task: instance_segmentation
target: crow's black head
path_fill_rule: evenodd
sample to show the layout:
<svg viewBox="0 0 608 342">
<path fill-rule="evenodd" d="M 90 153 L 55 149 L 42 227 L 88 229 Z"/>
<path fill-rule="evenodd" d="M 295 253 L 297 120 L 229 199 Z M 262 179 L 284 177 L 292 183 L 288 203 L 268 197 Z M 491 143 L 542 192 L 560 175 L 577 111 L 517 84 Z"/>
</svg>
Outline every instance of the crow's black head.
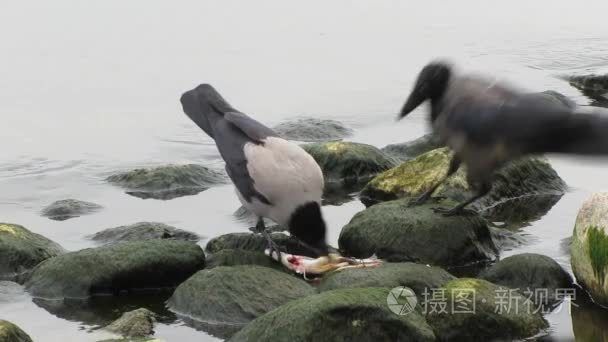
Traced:
<svg viewBox="0 0 608 342">
<path fill-rule="evenodd" d="M 426 100 L 430 100 L 434 102 L 438 101 L 443 95 L 447 87 L 451 72 L 451 66 L 444 62 L 433 62 L 426 65 L 419 74 L 415 86 L 403 107 L 399 115 L 399 120 L 411 112 Z"/>
<path fill-rule="evenodd" d="M 328 246 L 326 242 L 326 225 L 323 219 L 319 203 L 315 202 L 308 202 L 295 210 L 290 219 L 288 224 L 290 233 L 316 251 L 320 255 L 328 255 Z"/>
</svg>

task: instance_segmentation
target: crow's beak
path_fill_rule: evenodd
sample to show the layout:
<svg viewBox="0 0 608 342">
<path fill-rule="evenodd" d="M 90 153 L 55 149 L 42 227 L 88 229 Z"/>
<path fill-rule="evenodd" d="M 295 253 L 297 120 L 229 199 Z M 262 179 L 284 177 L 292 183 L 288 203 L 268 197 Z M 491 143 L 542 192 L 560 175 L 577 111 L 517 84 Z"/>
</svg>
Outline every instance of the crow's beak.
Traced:
<svg viewBox="0 0 608 342">
<path fill-rule="evenodd" d="M 397 119 L 399 120 L 401 119 L 410 113 L 426 100 L 429 97 L 424 93 L 426 93 L 424 86 L 418 84 L 413 90 L 401 110 Z"/>
</svg>

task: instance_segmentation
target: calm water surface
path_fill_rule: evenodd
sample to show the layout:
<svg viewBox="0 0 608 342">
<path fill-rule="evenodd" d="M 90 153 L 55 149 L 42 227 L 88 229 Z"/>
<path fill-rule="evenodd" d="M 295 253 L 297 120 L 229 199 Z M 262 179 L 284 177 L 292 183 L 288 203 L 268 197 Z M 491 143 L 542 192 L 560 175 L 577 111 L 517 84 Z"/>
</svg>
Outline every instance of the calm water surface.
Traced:
<svg viewBox="0 0 608 342">
<path fill-rule="evenodd" d="M 143 221 L 159 221 L 196 232 L 207 238 L 229 232 L 243 231 L 248 226 L 231 215 L 240 206 L 230 186 L 215 187 L 198 195 L 166 201 L 144 200 L 129 196 L 102 181 L 108 174 L 125 169 L 171 163 L 198 163 L 219 168 L 223 165 L 211 141 L 181 113 L 179 94 L 202 82 L 212 83 L 236 107 L 270 125 L 299 116 L 310 116 L 342 120 L 357 131 L 351 140 L 380 146 L 415 139 L 427 130 L 422 109 L 395 125 L 394 119 L 420 67 L 434 57 L 447 56 L 465 70 L 487 71 L 532 91 L 557 90 L 583 106 L 590 102 L 556 75 L 608 71 L 608 1 L 511 1 L 498 3 L 486 1 L 309 1 L 305 4 L 283 1 L 184 1 L 180 2 L 120 1 L 88 2 L 62 0 L 36 3 L 0 2 L 0 118 L 3 146 L 0 156 L 0 221 L 19 223 L 75 251 L 93 245 L 84 237 L 105 228 Z M 572 188 L 546 216 L 522 230 L 528 243 L 502 255 L 531 252 L 549 255 L 570 271 L 569 254 L 561 245 L 564 238 L 570 237 L 578 207 L 592 191 L 608 191 L 608 162 L 551 157 L 555 168 Z M 112 335 L 93 329 L 120 314 L 111 304 L 61 310 L 35 303 L 18 285 L 0 282 L 0 317 L 17 323 L 37 341 L 95 341 Z M 573 340 L 575 330 L 603 330 L 608 326 L 608 313 L 594 308 L 573 310 L 575 327 L 568 306 L 549 316 L 553 340 Z M 163 315 L 156 335 L 168 341 L 211 341 L 215 338 L 186 326 L 163 309 L 161 296 L 154 299 L 141 298 L 125 307 L 150 306 Z M 65 197 L 101 203 L 106 209 L 96 214 L 59 223 L 38 216 L 41 207 Z M 357 201 L 325 208 L 332 241 L 335 245 L 340 229 L 364 205 Z"/>
</svg>

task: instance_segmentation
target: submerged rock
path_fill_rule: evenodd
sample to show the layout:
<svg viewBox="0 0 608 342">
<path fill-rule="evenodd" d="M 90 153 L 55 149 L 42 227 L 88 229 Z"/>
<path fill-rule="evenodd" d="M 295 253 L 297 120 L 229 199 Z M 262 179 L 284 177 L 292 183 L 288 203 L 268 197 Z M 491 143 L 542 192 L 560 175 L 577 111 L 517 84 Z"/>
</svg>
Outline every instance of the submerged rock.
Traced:
<svg viewBox="0 0 608 342">
<path fill-rule="evenodd" d="M 41 211 L 41 215 L 53 220 L 61 221 L 93 213 L 102 209 L 102 206 L 94 203 L 72 199 L 65 199 L 56 201 L 46 207 Z"/>
<path fill-rule="evenodd" d="M 106 180 L 115 185 L 125 188 L 128 194 L 139 198 L 146 199 L 150 198 L 154 199 L 167 200 L 183 196 L 198 194 L 216 184 L 224 183 L 226 179 L 224 174 L 200 165 L 190 164 L 186 165 L 169 165 L 150 168 L 145 168 L 119 173 L 108 177 Z"/>
<path fill-rule="evenodd" d="M 565 183 L 545 158 L 537 157 L 529 157 L 511 163 L 497 172 L 491 192 L 471 205 L 472 210 L 484 211 L 484 215 L 491 216 L 500 216 L 500 210 L 494 208 L 500 203 L 508 207 L 509 200 L 516 200 L 521 201 L 523 197 L 540 197 L 544 204 L 547 200 L 544 196 L 562 196 L 567 187 Z M 429 152 L 385 172 L 372 179 L 363 190 L 360 197 L 364 204 L 369 205 L 379 202 L 405 197 L 412 198 L 421 195 L 445 175 L 452 155 L 447 148 L 441 148 Z M 459 202 L 471 196 L 472 193 L 466 180 L 466 172 L 465 167 L 461 167 L 459 171 L 451 177 L 437 189 L 434 196 L 449 198 Z M 533 217 L 540 210 L 547 210 L 545 205 L 540 205 L 541 209 L 535 207 L 524 201 L 518 212 L 520 216 Z M 553 198 L 549 208 L 557 201 Z M 528 213 L 525 208 L 531 208 Z"/>
<path fill-rule="evenodd" d="M 608 75 L 602 75 L 592 74 L 590 75 L 581 75 L 565 77 L 566 80 L 574 87 L 578 89 L 586 96 L 594 100 L 598 101 L 600 105 L 608 105 Z"/>
<path fill-rule="evenodd" d="M 518 289 L 525 297 L 529 299 L 537 305 L 547 309 L 561 299 L 558 289 L 567 289 L 572 288 L 573 281 L 570 275 L 554 260 L 549 257 L 542 255 L 530 253 L 525 253 L 508 257 L 500 261 L 481 274 L 479 277 L 495 284 L 505 286 L 514 289 Z"/>
<path fill-rule="evenodd" d="M 432 330 L 423 317 L 417 310 L 404 315 L 399 315 L 391 311 L 387 304 L 390 289 L 380 288 L 356 288 L 335 290 L 292 301 L 254 320 L 237 333 L 230 341 L 234 342 L 243 341 L 288 341 L 292 342 L 309 341 L 435 341 L 435 336 Z"/>
<path fill-rule="evenodd" d="M 285 139 L 307 142 L 317 142 L 341 139 L 352 135 L 353 130 L 338 121 L 326 119 L 308 118 L 301 118 L 294 121 L 283 122 L 275 126 L 273 129 L 278 135 Z"/>
<path fill-rule="evenodd" d="M 38 234 L 34 233 L 19 225 L 6 223 L 0 223 L 0 279 L 13 279 L 32 269 L 41 262 L 47 259 L 61 254 L 66 251 L 56 243 Z"/>
<path fill-rule="evenodd" d="M 149 289 L 139 290 L 114 296 L 95 296 L 85 299 L 47 300 L 33 297 L 32 301 L 35 305 L 60 319 L 75 322 L 83 326 L 105 327 L 118 319 L 122 313 L 128 312 L 138 308 L 144 308 L 154 312 L 160 321 L 165 324 L 171 324 L 176 323 L 177 317 L 170 311 L 166 307 L 166 302 L 173 292 L 174 288 L 165 288 L 161 289 Z"/>
<path fill-rule="evenodd" d="M 212 323 L 217 326 L 222 325 L 242 325 L 292 300 L 312 295 L 316 291 L 304 281 L 282 272 L 265 267 L 246 265 L 248 266 L 218 267 L 198 272 L 178 287 L 168 302 L 169 308 L 180 315 L 186 316 L 201 322 Z M 231 330 L 227 330 L 228 335 Z"/>
<path fill-rule="evenodd" d="M 191 241 L 197 241 L 201 238 L 197 234 L 170 226 L 163 223 L 153 222 L 139 222 L 131 225 L 122 226 L 111 228 L 98 232 L 91 236 L 92 240 L 106 244 L 110 244 L 119 242 L 138 241 L 161 239 L 165 239 Z"/>
<path fill-rule="evenodd" d="M 436 207 L 437 203 L 430 203 L 419 206 L 410 206 L 407 199 L 379 203 L 356 214 L 342 230 L 339 237 L 339 248 L 348 255 L 363 258 L 376 254 L 379 258 L 391 261 L 411 261 L 428 264 L 444 266 L 460 266 L 476 262 L 493 260 L 496 256 L 496 249 L 485 221 L 476 215 L 447 217 L 434 213 L 432 208 Z"/>
<path fill-rule="evenodd" d="M 22 330 L 14 324 L 8 321 L 0 319 L 0 342 L 33 342 L 29 335 Z"/>
<path fill-rule="evenodd" d="M 240 249 L 259 252 L 262 253 L 268 248 L 268 242 L 261 234 L 243 233 L 229 233 L 214 238 L 209 241 L 205 248 L 206 252 L 213 254 L 225 249 Z M 273 240 L 279 247 L 283 247 L 287 253 L 307 256 L 316 257 L 317 252 L 311 250 L 305 246 L 295 237 L 279 232 L 275 232 L 270 234 Z"/>
<path fill-rule="evenodd" d="M 156 315 L 152 312 L 144 308 L 139 309 L 124 313 L 120 318 L 106 327 L 107 330 L 129 338 L 134 337 L 146 337 L 154 334 L 154 325 L 156 321 Z"/>
<path fill-rule="evenodd" d="M 386 170 L 396 165 L 395 160 L 375 147 L 370 145 L 352 142 L 336 141 L 338 142 L 314 143 L 301 146 L 317 161 L 323 171 L 324 176 L 327 183 L 339 183 L 347 186 L 363 182 L 368 180 L 377 174 Z"/>
<path fill-rule="evenodd" d="M 522 234 L 508 230 L 508 229 L 489 226 L 490 231 L 494 244 L 498 250 L 503 251 L 509 251 L 527 243 L 529 241 Z"/>
<path fill-rule="evenodd" d="M 283 271 L 289 271 L 284 266 L 271 258 L 260 251 L 254 251 L 235 248 L 237 249 L 222 249 L 208 256 L 207 259 L 206 269 L 209 269 L 222 266 L 255 265 L 267 267 Z"/>
<path fill-rule="evenodd" d="M 583 205 L 579 211 L 573 233 L 571 249 L 571 261 L 573 272 L 579 284 L 585 288 L 597 303 L 604 305 L 608 305 L 608 193 L 595 193 Z"/>
<path fill-rule="evenodd" d="M 417 157 L 422 154 L 444 146 L 436 135 L 430 133 L 409 142 L 393 144 L 388 145 L 381 149 L 382 151 L 395 158 L 401 161 L 406 161 Z"/>
<path fill-rule="evenodd" d="M 26 283 L 26 288 L 33 296 L 48 299 L 79 298 L 86 298 L 94 295 L 107 294 L 115 294 L 130 290 L 172 287 L 176 286 L 205 265 L 205 256 L 200 246 L 191 242 L 167 240 L 152 240 L 140 242 L 128 242 L 67 253 L 48 260 L 35 268 Z"/>
<path fill-rule="evenodd" d="M 535 310 L 534 304 L 529 301 L 519 291 L 498 286 L 484 280 L 468 278 L 460 278 L 448 282 L 444 288 L 437 290 L 432 299 L 426 303 L 424 309 L 427 314 L 427 320 L 434 330 L 439 341 L 475 341 L 508 340 L 522 339 L 536 335 L 548 326 L 541 313 Z"/>
<path fill-rule="evenodd" d="M 410 288 L 419 296 L 426 292 L 430 293 L 432 289 L 443 287 L 447 282 L 456 278 L 441 268 L 418 264 L 405 262 L 407 263 L 385 263 L 377 267 L 365 268 L 348 269 L 337 272 L 330 273 L 324 276 L 321 281 L 318 288 L 320 292 L 343 288 L 358 288 L 375 287 L 394 288 L 400 286 L 404 286 Z"/>
</svg>

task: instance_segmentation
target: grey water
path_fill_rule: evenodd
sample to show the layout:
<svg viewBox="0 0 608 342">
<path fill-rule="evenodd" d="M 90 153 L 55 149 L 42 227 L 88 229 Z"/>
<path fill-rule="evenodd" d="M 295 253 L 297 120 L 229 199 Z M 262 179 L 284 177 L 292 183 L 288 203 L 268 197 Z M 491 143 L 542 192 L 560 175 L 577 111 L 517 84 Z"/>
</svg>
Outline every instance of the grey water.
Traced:
<svg viewBox="0 0 608 342">
<path fill-rule="evenodd" d="M 249 224 L 236 219 L 233 213 L 240 205 L 230 185 L 214 187 L 197 195 L 165 201 L 135 199 L 103 181 L 108 174 L 127 169 L 171 163 L 196 163 L 219 168 L 223 165 L 213 144 L 182 112 L 178 96 L 201 82 L 213 84 L 236 107 L 269 125 L 303 116 L 333 119 L 346 123 L 356 131 L 349 140 L 380 146 L 412 140 L 427 132 L 423 108 L 397 124 L 394 119 L 418 71 L 428 60 L 446 56 L 464 70 L 487 72 L 531 91 L 557 90 L 583 106 L 591 101 L 556 76 L 608 72 L 608 1 L 539 0 L 535 1 L 400 1 L 396 0 L 360 1 L 344 0 L 295 2 L 275 0 L 253 1 L 97 1 L 58 0 L 45 2 L 0 2 L 0 221 L 20 224 L 57 242 L 71 251 L 93 246 L 86 236 L 102 229 L 142 221 L 158 221 L 190 230 L 209 238 L 225 233 L 244 231 Z M 591 192 L 608 191 L 608 162 L 550 156 L 553 166 L 572 189 L 542 218 L 521 229 L 527 244 L 502 253 L 502 257 L 524 252 L 547 254 L 570 271 L 569 252 L 562 241 L 571 235 L 578 208 Z M 61 310 L 35 302 L 18 285 L 0 282 L 0 318 L 15 322 L 37 341 L 95 341 L 113 336 L 96 328 L 121 314 L 106 300 Z M 554 340 L 573 340 L 577 331 L 604 331 L 608 325 L 608 311 L 583 303 L 573 309 L 565 304 L 547 317 L 551 324 L 549 337 Z M 156 336 L 167 341 L 212 341 L 216 338 L 190 327 L 167 312 L 162 305 L 166 295 L 139 298 L 121 307 L 149 306 L 162 315 Z M 105 209 L 95 214 L 60 222 L 40 217 L 40 208 L 64 197 L 100 203 Z M 356 199 L 346 204 L 325 206 L 331 243 L 336 244 L 341 227 L 364 206 Z"/>
</svg>

